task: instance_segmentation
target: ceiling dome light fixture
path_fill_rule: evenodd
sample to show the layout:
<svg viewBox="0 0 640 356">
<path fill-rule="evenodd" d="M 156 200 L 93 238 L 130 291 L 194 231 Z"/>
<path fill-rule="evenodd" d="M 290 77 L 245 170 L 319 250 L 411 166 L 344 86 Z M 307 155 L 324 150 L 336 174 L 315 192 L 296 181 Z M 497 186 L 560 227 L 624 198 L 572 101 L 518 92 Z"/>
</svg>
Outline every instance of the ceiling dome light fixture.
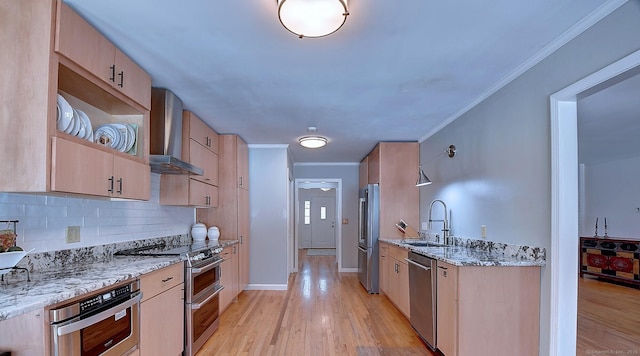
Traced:
<svg viewBox="0 0 640 356">
<path fill-rule="evenodd" d="M 278 17 L 283 26 L 288 30 L 296 35 L 300 38 L 307 37 L 313 38 L 326 36 L 335 32 L 344 25 L 349 14 L 348 9 L 348 0 L 277 0 L 278 6 Z"/>
<path fill-rule="evenodd" d="M 299 139 L 299 142 L 303 147 L 315 149 L 316 148 L 320 148 L 326 145 L 328 140 L 324 137 L 318 136 L 306 136 Z"/>
</svg>

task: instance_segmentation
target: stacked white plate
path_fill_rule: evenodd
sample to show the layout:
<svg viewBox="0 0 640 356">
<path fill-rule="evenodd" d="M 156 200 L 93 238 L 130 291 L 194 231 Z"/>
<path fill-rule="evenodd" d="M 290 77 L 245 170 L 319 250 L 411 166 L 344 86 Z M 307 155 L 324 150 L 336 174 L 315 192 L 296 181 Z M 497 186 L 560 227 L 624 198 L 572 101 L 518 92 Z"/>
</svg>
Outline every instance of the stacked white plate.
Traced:
<svg viewBox="0 0 640 356">
<path fill-rule="evenodd" d="M 136 130 L 134 126 L 126 123 L 115 123 L 111 124 L 105 124 L 98 127 L 94 134 L 94 141 L 99 144 L 112 148 L 121 152 L 128 152 L 133 149 L 136 142 Z"/>
<path fill-rule="evenodd" d="M 57 130 L 88 140 L 93 141 L 93 130 L 91 122 L 88 116 L 83 111 L 73 108 L 59 93 L 57 96 Z"/>
</svg>

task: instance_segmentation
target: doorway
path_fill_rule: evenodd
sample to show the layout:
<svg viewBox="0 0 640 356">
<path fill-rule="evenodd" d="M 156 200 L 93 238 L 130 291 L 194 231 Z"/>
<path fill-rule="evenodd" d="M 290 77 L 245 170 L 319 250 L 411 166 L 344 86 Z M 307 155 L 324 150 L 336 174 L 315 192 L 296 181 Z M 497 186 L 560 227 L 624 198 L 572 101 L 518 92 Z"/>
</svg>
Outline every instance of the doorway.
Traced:
<svg viewBox="0 0 640 356">
<path fill-rule="evenodd" d="M 550 253 L 551 279 L 551 297 L 550 346 L 549 355 L 575 355 L 576 349 L 577 332 L 576 328 L 577 310 L 578 255 L 576 251 L 579 236 L 578 217 L 579 198 L 578 189 L 578 163 L 577 102 L 579 98 L 599 91 L 633 75 L 640 67 L 640 50 L 612 64 L 552 95 L 550 99 L 551 121 L 551 163 L 552 167 L 551 198 L 551 246 Z"/>
<path fill-rule="evenodd" d="M 294 190 L 294 226 L 293 247 L 291 253 L 293 257 L 293 264 L 291 268 L 294 272 L 298 272 L 298 253 L 300 249 L 335 249 L 335 261 L 341 270 L 341 228 L 342 214 L 341 209 L 342 179 L 296 179 Z"/>
</svg>

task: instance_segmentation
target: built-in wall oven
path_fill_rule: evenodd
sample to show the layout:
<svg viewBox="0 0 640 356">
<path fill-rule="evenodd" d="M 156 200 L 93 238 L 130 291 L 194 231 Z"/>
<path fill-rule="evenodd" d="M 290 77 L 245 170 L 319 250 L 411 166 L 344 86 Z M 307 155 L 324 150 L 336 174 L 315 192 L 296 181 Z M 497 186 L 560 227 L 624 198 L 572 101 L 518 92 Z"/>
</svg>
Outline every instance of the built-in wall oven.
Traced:
<svg viewBox="0 0 640 356">
<path fill-rule="evenodd" d="M 76 302 L 51 309 L 49 313 L 51 329 L 51 355 L 58 356 L 127 355 L 138 348 L 139 340 L 139 311 L 141 296 L 139 289 L 139 280 L 123 283 L 109 289 L 92 294 Z"/>
<path fill-rule="evenodd" d="M 189 257 L 186 263 L 185 288 L 185 317 L 186 321 L 185 350 L 185 355 L 192 356 L 198 351 L 217 329 L 219 325 L 219 293 L 224 287 L 220 284 L 221 264 L 223 260 L 220 256 L 221 248 L 203 250 L 195 255 Z"/>
<path fill-rule="evenodd" d="M 160 244 L 136 248 L 118 252 L 117 255 L 178 256 L 178 255 L 186 257 L 185 268 L 185 338 L 184 356 L 192 356 L 198 351 L 217 329 L 219 325 L 219 293 L 224 288 L 220 283 L 222 256 L 221 258 L 222 246 L 205 242 L 195 242 L 189 245 L 170 245 Z"/>
</svg>

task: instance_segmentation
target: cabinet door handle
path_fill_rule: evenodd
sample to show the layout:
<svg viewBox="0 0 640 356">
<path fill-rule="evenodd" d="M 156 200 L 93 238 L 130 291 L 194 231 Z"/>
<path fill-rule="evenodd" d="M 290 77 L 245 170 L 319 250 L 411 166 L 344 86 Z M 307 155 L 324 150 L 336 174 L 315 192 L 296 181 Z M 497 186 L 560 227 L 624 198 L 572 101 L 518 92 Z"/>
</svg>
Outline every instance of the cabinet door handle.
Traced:
<svg viewBox="0 0 640 356">
<path fill-rule="evenodd" d="M 110 65 L 111 75 L 109 79 L 111 81 L 115 83 L 115 64 L 111 66 Z"/>
<path fill-rule="evenodd" d="M 114 189 L 114 177 L 112 176 L 107 180 L 110 182 L 108 192 L 113 193 Z"/>
<path fill-rule="evenodd" d="M 173 277 L 169 277 L 165 279 L 162 279 L 162 282 L 165 283 L 173 279 Z"/>
<path fill-rule="evenodd" d="M 240 240 L 239 238 L 240 241 L 240 244 L 244 243 L 243 242 L 243 236 L 241 235 L 239 236 Z"/>
<path fill-rule="evenodd" d="M 239 185 L 242 186 L 243 186 L 243 176 L 240 176 L 239 179 Z"/>
<path fill-rule="evenodd" d="M 233 249 L 233 254 L 236 254 L 236 247 L 234 244 Z"/>
<path fill-rule="evenodd" d="M 124 73 L 122 70 L 118 75 L 120 78 L 120 82 L 118 84 L 119 87 L 122 88 L 123 88 L 123 83 Z"/>
<path fill-rule="evenodd" d="M 119 184 L 119 190 L 116 192 L 121 195 L 122 195 L 123 189 L 123 178 L 120 178 L 117 180 Z"/>
<path fill-rule="evenodd" d="M 211 147 L 211 140 L 207 135 L 206 140 L 206 145 L 209 147 Z"/>
</svg>

